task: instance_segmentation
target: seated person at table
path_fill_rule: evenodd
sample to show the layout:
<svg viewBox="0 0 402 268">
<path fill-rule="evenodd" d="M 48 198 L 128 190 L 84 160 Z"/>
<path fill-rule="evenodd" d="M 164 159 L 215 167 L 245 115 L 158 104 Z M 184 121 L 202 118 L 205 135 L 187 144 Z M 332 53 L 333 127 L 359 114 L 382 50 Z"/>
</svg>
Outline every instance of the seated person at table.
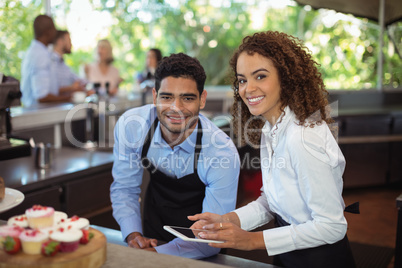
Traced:
<svg viewBox="0 0 402 268">
<path fill-rule="evenodd" d="M 64 54 L 71 54 L 71 47 L 72 47 L 70 35 L 68 31 L 58 30 L 56 37 L 53 42 L 52 64 L 52 68 L 54 68 L 57 84 L 59 91 L 59 95 L 71 95 L 71 93 L 78 91 L 85 91 L 85 81 L 80 79 L 65 63 L 63 57 Z"/>
<path fill-rule="evenodd" d="M 204 243 L 187 242 L 173 236 L 162 228 L 166 225 L 189 227 L 193 224 L 186 217 L 196 211 L 200 212 L 226 213 L 235 208 L 239 169 L 239 157 L 235 146 L 229 137 L 199 112 L 205 106 L 207 93 L 204 89 L 206 76 L 203 68 L 197 59 L 181 53 L 164 58 L 156 71 L 156 78 L 153 99 L 154 103 L 129 110 L 121 116 L 115 128 L 114 163 L 112 172 L 114 180 L 111 186 L 111 198 L 114 216 L 121 228 L 123 238 L 130 247 L 145 249 L 161 253 L 199 259 L 217 254 L 220 250 L 211 247 Z M 144 231 L 141 224 L 141 216 L 139 199 L 144 168 L 150 172 L 150 180 L 145 197 L 144 212 Z M 168 243 L 157 246 L 157 239 Z"/>
<path fill-rule="evenodd" d="M 71 98 L 68 96 L 59 95 L 55 75 L 51 67 L 51 53 L 47 47 L 55 38 L 57 31 L 54 25 L 52 18 L 46 15 L 40 15 L 35 18 L 33 25 L 35 38 L 31 43 L 23 59 L 21 69 L 21 80 L 22 102 L 24 106 L 30 106 L 40 102 L 63 101 L 67 101 Z"/>
</svg>

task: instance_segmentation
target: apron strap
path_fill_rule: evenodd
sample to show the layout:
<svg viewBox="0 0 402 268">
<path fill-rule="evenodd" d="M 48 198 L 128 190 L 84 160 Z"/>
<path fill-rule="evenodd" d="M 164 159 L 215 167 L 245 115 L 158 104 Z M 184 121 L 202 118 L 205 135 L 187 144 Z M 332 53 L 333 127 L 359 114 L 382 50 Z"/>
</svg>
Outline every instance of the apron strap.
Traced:
<svg viewBox="0 0 402 268">
<path fill-rule="evenodd" d="M 146 156 L 148 152 L 149 148 L 153 135 L 154 134 L 157 127 L 158 122 L 159 122 L 158 118 L 156 118 L 150 128 L 145 139 L 141 155 L 141 157 L 143 160 Z"/>
</svg>

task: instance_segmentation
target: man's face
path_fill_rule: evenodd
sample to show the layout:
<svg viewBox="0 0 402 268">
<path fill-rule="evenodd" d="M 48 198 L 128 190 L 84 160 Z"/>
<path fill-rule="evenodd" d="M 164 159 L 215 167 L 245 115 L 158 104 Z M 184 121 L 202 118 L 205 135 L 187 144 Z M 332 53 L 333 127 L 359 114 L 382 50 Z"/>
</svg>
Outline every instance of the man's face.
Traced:
<svg viewBox="0 0 402 268">
<path fill-rule="evenodd" d="M 70 33 L 69 35 L 68 33 L 63 36 L 63 53 L 66 54 L 71 54 L 72 43 L 71 42 Z"/>
<path fill-rule="evenodd" d="M 171 76 L 164 78 L 161 82 L 160 88 L 157 93 L 154 87 L 153 92 L 153 99 L 156 106 L 158 119 L 161 123 L 162 134 L 169 135 L 181 134 L 188 129 L 193 129 L 198 121 L 199 110 L 205 107 L 207 92 L 204 90 L 200 97 L 200 95 L 195 81 L 191 79 L 181 77 L 177 78 Z"/>
</svg>

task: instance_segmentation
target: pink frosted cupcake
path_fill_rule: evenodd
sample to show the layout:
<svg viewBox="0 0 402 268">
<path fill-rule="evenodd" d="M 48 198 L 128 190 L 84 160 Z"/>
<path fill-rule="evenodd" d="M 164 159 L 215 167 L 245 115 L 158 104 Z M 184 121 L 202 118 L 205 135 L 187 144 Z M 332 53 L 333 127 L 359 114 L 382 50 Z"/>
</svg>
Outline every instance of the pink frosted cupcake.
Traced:
<svg viewBox="0 0 402 268">
<path fill-rule="evenodd" d="M 42 206 L 38 205 L 35 205 L 31 208 L 26 210 L 25 214 L 27 218 L 29 227 L 33 229 L 40 228 L 50 227 L 53 226 L 54 222 L 54 209 L 51 207 Z"/>
<path fill-rule="evenodd" d="M 63 221 L 67 219 L 67 214 L 63 212 L 57 211 L 55 211 L 54 214 L 54 222 L 53 226 L 42 228 L 38 229 L 41 231 L 48 234 L 49 236 L 59 228 L 62 227 L 61 224 Z"/>
<path fill-rule="evenodd" d="M 79 246 L 79 242 L 82 236 L 83 235 L 81 230 L 77 229 L 68 229 L 61 227 L 54 232 L 50 235 L 50 238 L 55 241 L 60 242 L 60 251 L 63 252 L 72 252 L 76 250 Z"/>
<path fill-rule="evenodd" d="M 3 243 L 5 240 L 7 236 L 16 237 L 18 238 L 22 231 L 23 233 L 24 229 L 24 228 L 18 226 L 14 226 L 4 225 L 5 226 L 0 226 L 0 249 L 3 249 Z"/>
<path fill-rule="evenodd" d="M 88 230 L 89 228 L 89 220 L 85 218 L 83 218 L 76 216 L 74 216 L 65 220 L 62 220 L 60 225 L 65 228 L 71 228 L 75 229 Z"/>
<path fill-rule="evenodd" d="M 8 219 L 7 225 L 12 226 L 19 226 L 23 228 L 27 228 L 28 226 L 28 222 L 27 218 L 25 214 L 21 215 L 20 215 L 12 217 Z"/>
<path fill-rule="evenodd" d="M 23 252 L 27 254 L 34 255 L 41 254 L 41 249 L 42 243 L 46 242 L 48 239 L 48 234 L 45 233 L 38 230 L 25 230 L 20 234 L 19 239 L 20 237 Z"/>
</svg>

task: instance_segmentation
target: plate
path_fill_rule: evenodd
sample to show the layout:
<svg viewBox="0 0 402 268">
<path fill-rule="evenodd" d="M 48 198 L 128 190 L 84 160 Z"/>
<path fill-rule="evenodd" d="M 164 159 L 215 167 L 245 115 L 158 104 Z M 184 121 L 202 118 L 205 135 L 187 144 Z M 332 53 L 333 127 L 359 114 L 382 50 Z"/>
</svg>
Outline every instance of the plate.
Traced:
<svg viewBox="0 0 402 268">
<path fill-rule="evenodd" d="M 23 201 L 25 197 L 23 193 L 17 190 L 5 187 L 5 197 L 0 203 L 0 213 L 3 212 L 4 212 L 18 205 Z"/>
</svg>

